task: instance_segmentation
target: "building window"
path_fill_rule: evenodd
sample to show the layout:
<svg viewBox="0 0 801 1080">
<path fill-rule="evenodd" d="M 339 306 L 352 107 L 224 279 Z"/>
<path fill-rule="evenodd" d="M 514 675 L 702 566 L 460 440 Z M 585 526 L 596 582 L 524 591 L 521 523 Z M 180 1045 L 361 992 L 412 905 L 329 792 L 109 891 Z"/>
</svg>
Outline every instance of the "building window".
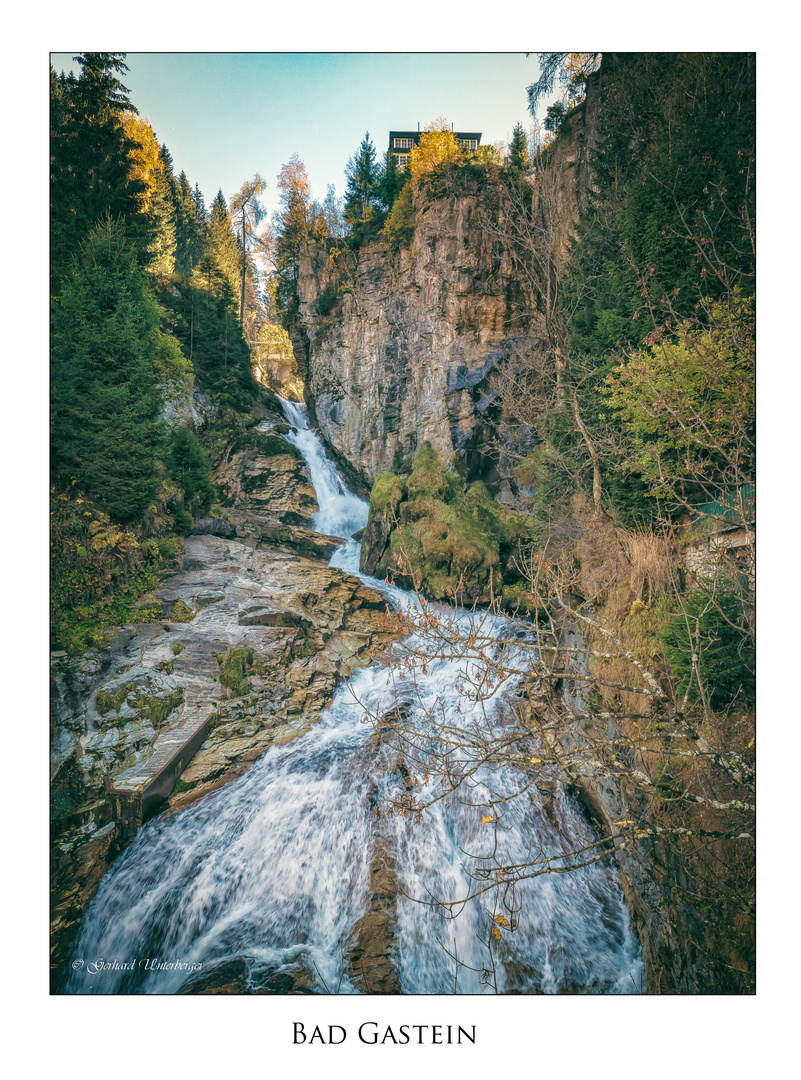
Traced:
<svg viewBox="0 0 801 1080">
<path fill-rule="evenodd" d="M 474 139 L 461 139 L 460 142 L 463 148 L 471 150 L 476 150 L 478 147 L 478 140 Z"/>
<path fill-rule="evenodd" d="M 410 159 L 410 154 L 398 154 L 396 157 L 397 168 L 401 169 L 407 167 Z"/>
<path fill-rule="evenodd" d="M 393 147 L 396 149 L 409 149 L 413 147 L 414 143 L 414 138 L 399 138 L 395 137 L 393 141 Z"/>
</svg>

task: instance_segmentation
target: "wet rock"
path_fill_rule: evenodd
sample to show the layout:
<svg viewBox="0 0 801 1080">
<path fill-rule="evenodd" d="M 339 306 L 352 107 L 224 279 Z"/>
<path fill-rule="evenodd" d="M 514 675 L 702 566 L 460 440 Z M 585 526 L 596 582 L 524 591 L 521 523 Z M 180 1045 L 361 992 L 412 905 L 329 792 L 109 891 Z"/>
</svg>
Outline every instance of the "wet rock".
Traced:
<svg viewBox="0 0 801 1080">
<path fill-rule="evenodd" d="M 286 995 L 318 993 L 311 973 L 300 964 L 286 965 L 276 969 L 268 967 L 253 957 L 239 956 L 205 964 L 202 971 L 192 976 L 178 991 L 178 995 Z"/>
<path fill-rule="evenodd" d="M 249 966 L 244 956 L 205 964 L 201 972 L 191 977 L 178 991 L 178 995 L 206 995 L 211 994 L 224 995 L 248 993 Z"/>
<path fill-rule="evenodd" d="M 278 626 L 295 627 L 311 625 L 306 619 L 287 608 L 274 603 L 267 599 L 250 602 L 240 605 L 238 616 L 238 624 L 244 626 Z"/>
<path fill-rule="evenodd" d="M 302 526 L 288 524 L 284 521 L 244 512 L 230 511 L 226 518 L 202 519 L 196 523 L 190 535 L 213 535 L 226 538 L 233 537 L 243 540 L 266 544 L 277 548 L 282 551 L 296 553 L 328 561 L 342 542 L 341 538 L 318 533 Z"/>
<path fill-rule="evenodd" d="M 59 833 L 51 846 L 50 870 L 51 914 L 50 942 L 51 954 L 51 992 L 59 992 L 65 973 L 65 967 L 82 918 L 116 852 L 115 822 L 109 822 L 87 832 L 82 828 Z"/>
<path fill-rule="evenodd" d="M 104 648 L 80 658 L 53 657 L 54 682 L 51 744 L 54 800 L 53 843 L 57 859 L 51 894 L 54 913 L 54 963 L 60 965 L 67 955 L 70 937 L 106 868 L 112 841 L 101 830 L 109 822 L 85 809 L 90 800 L 103 800 L 107 780 L 113 796 L 115 782 L 128 783 L 122 774 L 145 773 L 161 742 L 179 739 L 184 728 L 198 735 L 197 750 L 175 785 L 166 809 L 175 811 L 239 775 L 266 749 L 304 734 L 330 702 L 340 680 L 371 660 L 371 654 L 396 636 L 383 597 L 342 571 L 269 545 L 208 534 L 188 536 L 181 570 L 163 581 L 151 599 L 169 611 L 179 604 L 192 613 L 189 622 L 162 621 L 124 630 Z M 220 683 L 225 656 L 240 649 L 253 656 L 236 691 Z M 92 822 L 90 833 L 79 831 Z"/>
<path fill-rule="evenodd" d="M 368 523 L 363 532 L 360 555 L 360 570 L 367 575 L 375 576 L 388 545 L 391 532 L 396 525 L 397 520 L 394 514 L 377 511 L 371 511 Z M 393 510 L 398 510 L 396 505 Z"/>
<path fill-rule="evenodd" d="M 304 462 L 299 450 L 272 429 L 269 424 L 263 424 L 240 435 L 228 448 L 224 458 L 213 473 L 212 480 L 220 491 L 224 503 L 234 509 L 243 510 L 266 516 L 286 524 L 310 527 L 318 507 L 315 494 Z"/>
<path fill-rule="evenodd" d="M 370 869 L 370 893 L 368 910 L 356 924 L 348 956 L 351 978 L 364 994 L 400 994 L 402 991 L 394 960 L 396 949 L 395 943 L 396 909 L 398 887 L 396 862 L 387 839 L 379 836 Z"/>
</svg>

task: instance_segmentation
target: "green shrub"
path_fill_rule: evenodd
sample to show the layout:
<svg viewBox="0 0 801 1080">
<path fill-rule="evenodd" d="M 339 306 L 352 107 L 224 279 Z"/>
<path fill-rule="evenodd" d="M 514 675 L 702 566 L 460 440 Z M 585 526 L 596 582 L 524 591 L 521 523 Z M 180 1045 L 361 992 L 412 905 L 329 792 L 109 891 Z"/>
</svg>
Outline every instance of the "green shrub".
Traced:
<svg viewBox="0 0 801 1080">
<path fill-rule="evenodd" d="M 370 511 L 384 514 L 396 511 L 405 494 L 404 485 L 398 476 L 391 472 L 379 474 L 376 480 L 370 495 Z"/>
<path fill-rule="evenodd" d="M 176 532 L 185 535 L 194 527 L 194 517 L 182 506 L 177 508 L 174 514 L 174 525 Z"/>
<path fill-rule="evenodd" d="M 183 492 L 186 511 L 191 511 L 200 517 L 205 516 L 214 500 L 215 494 L 210 477 L 210 470 L 208 457 L 195 434 L 190 428 L 184 426 L 177 429 L 172 437 L 167 461 L 169 473 Z"/>
<path fill-rule="evenodd" d="M 413 234 L 415 221 L 414 214 L 412 185 L 407 183 L 396 198 L 383 226 L 382 235 L 392 247 L 399 247 L 409 243 Z"/>
<path fill-rule="evenodd" d="M 424 442 L 415 458 L 410 476 L 405 484 L 393 473 L 380 474 L 371 494 L 371 512 L 397 510 L 399 523 L 390 536 L 389 547 L 382 560 L 380 571 L 408 562 L 408 572 L 419 578 L 425 592 L 438 600 L 458 594 L 471 599 L 485 598 L 491 584 L 496 593 L 500 590 L 504 564 L 517 546 L 531 544 L 531 528 L 523 516 L 506 510 L 495 502 L 482 482 L 475 482 L 464 492 L 457 473 L 448 470 L 429 442 Z"/>
</svg>

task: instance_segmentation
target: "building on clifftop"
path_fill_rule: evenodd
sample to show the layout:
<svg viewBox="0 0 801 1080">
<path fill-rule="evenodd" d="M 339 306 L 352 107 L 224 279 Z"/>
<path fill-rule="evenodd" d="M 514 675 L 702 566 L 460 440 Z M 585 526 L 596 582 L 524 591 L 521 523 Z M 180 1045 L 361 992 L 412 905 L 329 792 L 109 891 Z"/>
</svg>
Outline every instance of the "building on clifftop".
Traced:
<svg viewBox="0 0 801 1080">
<path fill-rule="evenodd" d="M 410 151 L 419 141 L 422 133 L 418 126 L 418 131 L 393 130 L 389 131 L 389 140 L 388 153 L 395 157 L 398 168 L 405 168 L 408 164 Z M 478 132 L 453 132 L 463 149 L 476 150 L 480 145 L 482 133 Z"/>
</svg>

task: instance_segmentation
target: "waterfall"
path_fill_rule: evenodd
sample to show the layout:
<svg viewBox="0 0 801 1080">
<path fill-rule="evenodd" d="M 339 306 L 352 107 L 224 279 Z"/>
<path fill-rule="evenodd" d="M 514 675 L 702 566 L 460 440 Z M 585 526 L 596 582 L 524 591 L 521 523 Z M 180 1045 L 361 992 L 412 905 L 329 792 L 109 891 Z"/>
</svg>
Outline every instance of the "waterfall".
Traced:
<svg viewBox="0 0 801 1080">
<path fill-rule="evenodd" d="M 380 717 L 401 702 L 411 725 L 424 731 L 428 715 L 459 716 L 461 725 L 500 725 L 518 679 L 506 677 L 481 704 L 460 692 L 475 663 L 457 655 L 439 656 L 426 638 L 414 636 L 400 647 L 433 655 L 423 675 L 377 662 L 362 669 L 338 689 L 331 707 L 306 736 L 266 751 L 245 775 L 179 812 L 149 821 L 107 873 L 83 921 L 66 990 L 71 993 L 173 993 L 195 969 L 217 959 L 247 956 L 251 985 L 257 988 L 270 973 L 300 961 L 316 974 L 320 991 L 360 993 L 344 960 L 354 928 L 369 906 L 371 858 L 376 840 L 375 805 L 387 806 L 404 787 L 395 752 L 375 738 L 364 712 Z M 514 798 L 526 780 L 510 768 L 494 771 L 489 763 L 476 771 L 461 798 L 436 802 L 418 818 L 408 815 L 381 815 L 381 838 L 393 852 L 399 885 L 394 962 L 405 993 L 573 992 L 626 993 L 641 985 L 642 962 L 613 866 L 602 863 L 522 881 L 517 888 L 515 926 L 493 945 L 494 973 L 487 979 L 488 938 L 494 917 L 484 896 L 466 905 L 456 918 L 428 899 L 454 900 L 470 893 L 472 871 L 490 853 L 491 841 L 481 807 L 506 795 L 501 843 L 506 861 L 524 861 L 535 850 L 552 857 L 593 839 L 592 830 L 569 796 L 543 800 L 534 786 L 522 797 Z M 293 430 L 288 437 L 304 454 L 319 501 L 315 528 L 344 539 L 330 563 L 358 575 L 358 544 L 349 537 L 367 522 L 367 504 L 350 493 L 306 421 L 305 406 L 286 401 L 282 407 Z M 502 617 L 457 613 L 458 632 L 468 636 L 473 618 L 481 618 L 484 630 L 513 650 L 519 629 Z M 359 573 L 363 582 L 381 590 L 395 606 L 415 603 L 412 595 Z M 435 779 L 422 780 L 421 797 L 435 794 Z"/>
</svg>

